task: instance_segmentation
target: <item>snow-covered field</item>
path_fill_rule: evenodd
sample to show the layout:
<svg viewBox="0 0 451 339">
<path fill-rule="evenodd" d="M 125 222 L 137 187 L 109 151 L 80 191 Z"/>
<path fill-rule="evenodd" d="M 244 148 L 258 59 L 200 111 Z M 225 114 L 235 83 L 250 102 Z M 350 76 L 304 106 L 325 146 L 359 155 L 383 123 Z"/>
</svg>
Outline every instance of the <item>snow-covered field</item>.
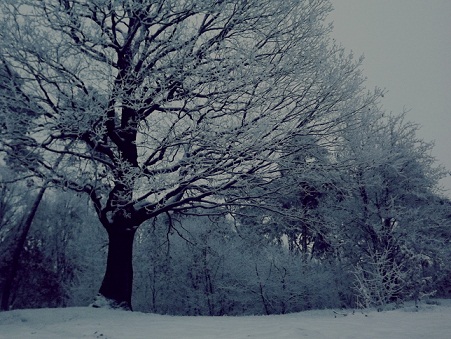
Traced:
<svg viewBox="0 0 451 339">
<path fill-rule="evenodd" d="M 359 311 L 354 314 L 338 315 L 332 310 L 311 311 L 293 314 L 276 316 L 210 317 L 192 317 L 168 316 L 82 307 L 75 308 L 57 309 L 19 310 L 0 313 L 0 338 L 15 339 L 35 338 L 50 339 L 85 338 L 119 339 L 146 338 L 192 338 L 198 339 L 207 338 L 220 339 L 257 338 L 261 339 L 298 338 L 312 338 L 316 339 L 329 338 L 387 339 L 408 338 L 451 339 L 451 300 L 438 300 L 439 305 L 422 304 L 418 309 L 410 305 L 398 310 L 380 312 L 370 311 L 365 314 Z"/>
</svg>

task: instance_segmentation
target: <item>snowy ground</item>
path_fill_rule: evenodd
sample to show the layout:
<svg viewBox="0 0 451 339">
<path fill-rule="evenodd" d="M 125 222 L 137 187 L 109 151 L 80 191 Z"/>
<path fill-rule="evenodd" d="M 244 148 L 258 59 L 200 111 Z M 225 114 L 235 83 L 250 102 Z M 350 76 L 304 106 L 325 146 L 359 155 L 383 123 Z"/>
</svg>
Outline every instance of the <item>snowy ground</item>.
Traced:
<svg viewBox="0 0 451 339">
<path fill-rule="evenodd" d="M 50 339 L 84 338 L 121 339 L 145 338 L 172 339 L 180 338 L 195 339 L 211 338 L 216 339 L 260 338 L 258 339 L 307 338 L 321 339 L 326 338 L 390 339 L 407 338 L 451 339 L 451 300 L 438 300 L 439 305 L 422 304 L 418 310 L 412 306 L 407 306 L 401 309 L 381 312 L 371 311 L 365 314 L 351 311 L 347 316 L 337 315 L 331 310 L 311 311 L 294 314 L 275 316 L 211 317 L 179 317 L 90 308 L 19 310 L 0 313 L 0 338 L 13 339 L 37 338 Z"/>
</svg>

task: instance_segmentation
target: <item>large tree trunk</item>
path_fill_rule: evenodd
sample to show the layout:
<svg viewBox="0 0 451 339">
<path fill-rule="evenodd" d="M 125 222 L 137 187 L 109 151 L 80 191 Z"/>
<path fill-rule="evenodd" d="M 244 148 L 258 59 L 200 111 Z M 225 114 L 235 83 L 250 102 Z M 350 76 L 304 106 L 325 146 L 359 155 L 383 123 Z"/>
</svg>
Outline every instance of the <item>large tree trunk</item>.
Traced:
<svg viewBox="0 0 451 339">
<path fill-rule="evenodd" d="M 132 265 L 133 249 L 133 244 L 135 229 L 126 229 L 120 227 L 111 227 L 107 230 L 109 239 L 108 254 L 106 270 L 102 284 L 100 289 L 98 298 L 93 305 L 95 307 L 101 307 L 106 306 L 116 308 L 121 308 L 127 310 L 132 310 L 131 302 L 133 279 L 133 269 Z"/>
</svg>

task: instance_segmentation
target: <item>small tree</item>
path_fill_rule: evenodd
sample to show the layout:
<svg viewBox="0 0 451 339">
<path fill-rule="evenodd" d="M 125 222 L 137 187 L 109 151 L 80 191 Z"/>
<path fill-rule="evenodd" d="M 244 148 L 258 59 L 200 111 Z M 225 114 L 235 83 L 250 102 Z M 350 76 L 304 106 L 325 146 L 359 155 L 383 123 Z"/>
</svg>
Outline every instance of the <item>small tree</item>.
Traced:
<svg viewBox="0 0 451 339">
<path fill-rule="evenodd" d="M 370 250 L 369 253 L 362 258 L 360 263 L 357 264 L 354 271 L 355 281 L 355 287 L 357 298 L 357 305 L 364 308 L 375 307 L 381 309 L 389 303 L 401 297 L 406 283 L 406 275 L 401 263 L 400 265 L 392 260 L 393 253 L 389 247 L 382 252 L 374 251 Z"/>
<path fill-rule="evenodd" d="M 132 288 L 132 250 L 135 231 L 143 222 L 162 214 L 196 208 L 208 208 L 241 203 L 252 200 L 252 186 L 266 186 L 279 174 L 275 161 L 290 140 L 297 135 L 327 135 L 350 116 L 359 112 L 375 99 L 359 95 L 362 79 L 357 69 L 359 63 L 345 56 L 342 49 L 329 43 L 323 21 L 332 6 L 325 0 L 279 2 L 274 0 L 179 1 L 27 0 L 1 2 L 0 48 L 2 71 L 6 75 L 1 87 L 2 118 L 7 128 L 2 137 L 2 150 L 29 171 L 59 186 L 88 194 L 109 237 L 109 249 L 106 271 L 99 293 L 112 306 L 130 309 Z M 14 126 L 28 113 L 27 132 Z M 51 165 L 60 154 L 64 157 L 58 169 Z M 14 152 L 18 142 L 23 140 L 21 153 Z"/>
</svg>

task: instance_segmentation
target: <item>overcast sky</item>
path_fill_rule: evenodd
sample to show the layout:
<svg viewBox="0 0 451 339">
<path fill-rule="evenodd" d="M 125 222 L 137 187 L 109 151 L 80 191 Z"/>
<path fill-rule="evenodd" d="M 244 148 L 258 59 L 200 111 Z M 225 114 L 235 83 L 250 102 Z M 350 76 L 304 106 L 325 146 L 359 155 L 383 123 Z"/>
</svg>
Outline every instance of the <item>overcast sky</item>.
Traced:
<svg viewBox="0 0 451 339">
<path fill-rule="evenodd" d="M 388 91 L 383 100 L 383 104 L 386 110 L 398 113 L 408 109 L 407 118 L 421 125 L 419 136 L 426 141 L 435 141 L 434 155 L 441 164 L 451 170 L 451 0 L 331 0 L 334 9 L 329 18 L 334 24 L 333 37 L 356 56 L 365 55 L 363 67 L 364 73 L 368 77 L 367 88 L 381 87 Z M 449 176 L 440 183 L 448 190 L 447 195 L 451 197 L 451 177 Z"/>
</svg>

